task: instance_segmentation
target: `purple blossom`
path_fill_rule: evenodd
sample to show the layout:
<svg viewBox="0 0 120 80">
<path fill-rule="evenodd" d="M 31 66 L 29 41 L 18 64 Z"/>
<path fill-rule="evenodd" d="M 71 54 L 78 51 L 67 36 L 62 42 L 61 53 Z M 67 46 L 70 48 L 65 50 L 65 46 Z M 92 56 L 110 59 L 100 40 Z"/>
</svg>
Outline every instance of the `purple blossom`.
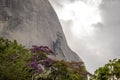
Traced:
<svg viewBox="0 0 120 80">
<path fill-rule="evenodd" d="M 31 49 L 29 50 L 33 53 L 34 53 L 36 54 L 32 55 L 27 64 L 27 66 L 30 66 L 31 67 L 33 72 L 40 73 L 45 69 L 43 68 L 49 68 L 50 65 L 52 60 L 49 58 L 41 60 L 42 55 L 38 52 L 44 52 L 48 54 L 53 52 L 52 51 L 51 49 L 50 49 L 46 46 L 39 46 L 33 45 Z M 46 55 L 46 57 L 47 57 L 47 56 Z"/>
<path fill-rule="evenodd" d="M 33 45 L 31 49 L 29 50 L 34 53 L 37 52 L 41 52 L 39 51 L 43 52 L 48 53 L 53 53 L 51 49 L 50 49 L 46 46 L 39 46 Z"/>
<path fill-rule="evenodd" d="M 30 66 L 34 69 L 38 69 L 37 64 L 35 61 L 30 61 L 32 62 L 27 63 L 27 66 Z"/>
<path fill-rule="evenodd" d="M 40 60 L 39 63 L 42 63 L 40 64 L 45 65 L 45 67 L 48 67 L 51 63 L 52 60 L 49 58 L 48 58 L 44 60 Z"/>
<path fill-rule="evenodd" d="M 41 64 L 36 64 L 38 63 L 34 61 L 30 61 L 32 62 L 27 63 L 27 67 L 28 66 L 32 67 L 32 71 L 36 73 L 37 71 L 37 73 L 41 73 L 43 70 L 43 68 L 41 68 Z"/>
</svg>

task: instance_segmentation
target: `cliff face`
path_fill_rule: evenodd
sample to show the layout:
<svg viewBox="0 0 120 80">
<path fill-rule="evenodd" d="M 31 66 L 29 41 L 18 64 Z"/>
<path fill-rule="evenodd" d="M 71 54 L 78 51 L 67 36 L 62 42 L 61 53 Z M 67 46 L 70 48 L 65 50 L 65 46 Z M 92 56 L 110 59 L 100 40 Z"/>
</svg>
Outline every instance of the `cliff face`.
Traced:
<svg viewBox="0 0 120 80">
<path fill-rule="evenodd" d="M 55 12 L 50 4 L 48 0 L 0 0 L 0 37 L 8 38 L 12 40 L 15 39 L 20 43 L 26 46 L 26 47 L 30 47 L 33 45 L 44 45 L 49 47 L 54 51 L 56 59 L 63 59 L 67 61 L 73 61 L 82 62 L 82 61 L 78 56 L 77 54 L 72 51 L 71 50 L 68 46 L 63 32 L 57 16 Z"/>
</svg>

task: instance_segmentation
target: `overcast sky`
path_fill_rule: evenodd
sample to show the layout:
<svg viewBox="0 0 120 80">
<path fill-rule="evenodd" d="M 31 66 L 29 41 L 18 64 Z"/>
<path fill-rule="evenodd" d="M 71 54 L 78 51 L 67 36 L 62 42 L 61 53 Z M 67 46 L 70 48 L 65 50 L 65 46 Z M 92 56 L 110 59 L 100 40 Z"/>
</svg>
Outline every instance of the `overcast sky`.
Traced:
<svg viewBox="0 0 120 80">
<path fill-rule="evenodd" d="M 77 53 L 83 60 L 85 63 L 86 67 L 88 71 L 93 73 L 95 69 L 101 66 L 102 66 L 110 60 L 108 59 L 119 58 L 120 58 L 120 17 L 120 0 L 50 0 L 50 1 L 55 9 L 55 10 L 57 13 L 63 28 L 66 38 L 71 49 Z"/>
</svg>

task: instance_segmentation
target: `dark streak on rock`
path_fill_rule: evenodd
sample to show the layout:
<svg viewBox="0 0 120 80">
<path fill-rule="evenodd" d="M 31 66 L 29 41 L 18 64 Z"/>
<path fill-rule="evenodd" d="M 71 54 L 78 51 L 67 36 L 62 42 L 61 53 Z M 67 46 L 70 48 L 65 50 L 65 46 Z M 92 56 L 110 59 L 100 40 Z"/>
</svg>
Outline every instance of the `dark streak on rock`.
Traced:
<svg viewBox="0 0 120 80">
<path fill-rule="evenodd" d="M 61 46 L 62 36 L 60 32 L 57 32 L 57 38 L 55 42 L 53 40 L 53 52 L 56 54 L 58 54 L 59 50 L 62 54 L 64 58 L 65 56 L 62 50 Z"/>
</svg>

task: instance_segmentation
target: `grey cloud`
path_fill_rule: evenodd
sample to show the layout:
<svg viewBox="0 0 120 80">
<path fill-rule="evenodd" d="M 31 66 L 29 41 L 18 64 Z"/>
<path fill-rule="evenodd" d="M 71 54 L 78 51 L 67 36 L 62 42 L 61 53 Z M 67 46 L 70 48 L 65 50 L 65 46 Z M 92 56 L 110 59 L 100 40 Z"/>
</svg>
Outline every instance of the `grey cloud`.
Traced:
<svg viewBox="0 0 120 80">
<path fill-rule="evenodd" d="M 90 61 L 86 61 L 87 64 L 88 62 L 88 66 L 90 66 L 89 63 L 92 63 L 92 59 L 97 60 L 98 61 L 94 61 L 95 63 L 94 62 L 95 67 L 94 68 L 100 67 L 99 66 L 104 64 L 110 59 L 116 58 L 120 58 L 120 35 L 119 37 L 120 33 L 120 17 L 119 19 L 120 15 L 119 16 L 120 12 L 120 9 L 119 11 L 120 7 L 120 1 L 118 0 L 104 0 L 102 5 L 100 6 L 102 19 L 103 22 L 98 24 L 94 25 L 97 29 L 94 39 L 94 40 L 91 41 L 93 42 L 92 45 L 95 45 L 93 46 L 98 47 L 98 51 L 101 52 L 99 53 L 104 55 L 99 58 L 97 58 L 95 59 L 95 56 L 89 56 Z M 91 49 L 89 52 L 90 54 Z M 85 60 L 87 60 L 86 57 Z M 91 70 L 89 67 L 88 68 Z M 91 43 L 90 41 L 89 43 Z"/>
<path fill-rule="evenodd" d="M 120 17 L 119 19 L 120 12 L 119 8 L 120 10 L 120 6 L 119 3 L 120 5 L 120 0 L 109 0 L 111 1 L 106 0 L 104 1 L 103 2 L 103 3 L 100 7 L 102 11 L 102 13 L 103 19 L 105 23 L 113 25 L 118 25 L 116 24 L 120 23 Z"/>
<path fill-rule="evenodd" d="M 106 1 L 105 0 L 101 6 L 101 12 L 103 13 L 101 13 L 103 21 L 104 28 L 103 29 L 102 31 L 101 29 L 101 33 L 99 33 L 97 38 L 100 39 L 98 38 L 102 38 L 107 41 L 103 42 L 105 43 L 105 42 L 109 44 L 109 48 L 108 46 L 109 50 L 110 48 L 111 54 L 115 55 L 117 55 L 115 56 L 120 58 L 120 50 L 119 52 L 120 46 L 120 35 L 119 37 L 120 31 L 120 17 L 119 19 L 120 15 L 120 11 L 119 8 L 120 10 L 120 4 L 119 6 L 120 2 L 119 0 L 113 0 L 115 1 L 111 0 L 109 1 L 107 0 Z"/>
<path fill-rule="evenodd" d="M 101 13 L 102 19 L 102 23 L 95 24 L 94 27 L 97 28 L 95 36 L 94 36 L 92 41 L 91 42 L 89 38 L 88 41 L 89 41 L 88 43 L 92 45 L 95 45 L 93 46 L 97 48 L 94 50 L 90 49 L 92 50 L 88 50 L 86 45 L 86 47 L 85 47 L 88 52 L 87 57 L 88 56 L 90 57 L 87 60 L 85 56 L 84 60 L 85 59 L 88 66 L 89 66 L 88 69 L 91 71 L 100 66 L 101 65 L 105 64 L 109 59 L 118 58 L 120 58 L 120 35 L 119 37 L 120 33 L 120 9 L 119 11 L 120 7 L 120 0 L 103 0 L 103 2 L 100 6 Z M 95 53 L 96 50 L 101 54 L 103 55 L 99 58 L 98 57 L 93 55 L 94 56 L 89 55 L 88 54 Z M 93 69 L 92 67 L 90 70 L 90 64 L 91 62 L 92 64 L 93 58 L 95 63 L 93 64 L 95 65 Z M 94 52 L 91 52 L 92 51 Z"/>
</svg>

